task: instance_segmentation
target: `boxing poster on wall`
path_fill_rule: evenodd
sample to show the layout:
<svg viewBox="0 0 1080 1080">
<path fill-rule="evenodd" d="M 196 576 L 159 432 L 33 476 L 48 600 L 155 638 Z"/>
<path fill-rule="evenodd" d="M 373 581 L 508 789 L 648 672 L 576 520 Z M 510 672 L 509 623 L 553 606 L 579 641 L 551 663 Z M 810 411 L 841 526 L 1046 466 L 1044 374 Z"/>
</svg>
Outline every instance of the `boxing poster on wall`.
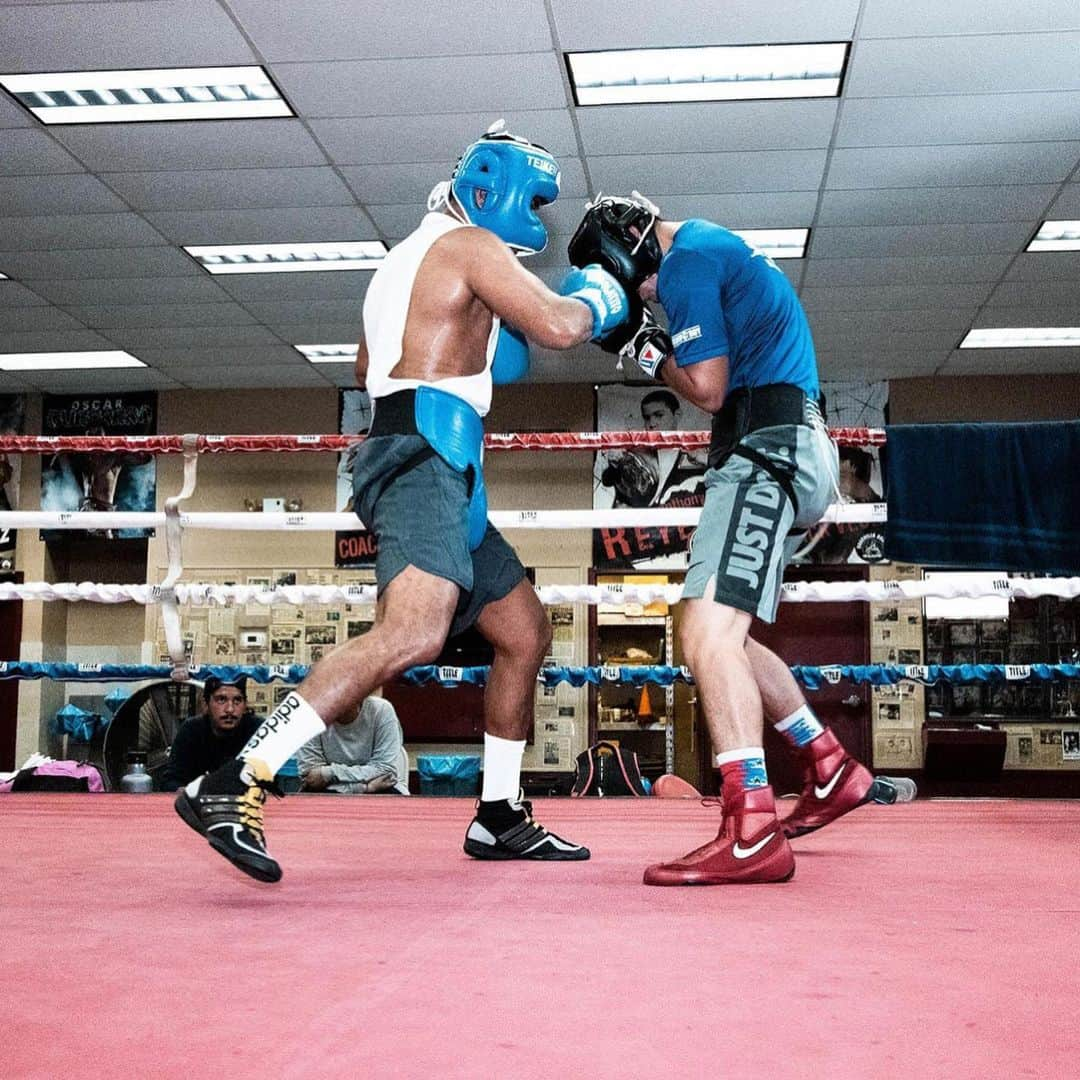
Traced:
<svg viewBox="0 0 1080 1080">
<path fill-rule="evenodd" d="M 42 458 L 41 509 L 49 511 L 104 511 L 153 512 L 156 502 L 156 464 L 154 455 L 146 452 L 91 452 L 58 453 Z M 157 433 L 157 392 L 138 392 L 101 395 L 43 395 L 42 434 L 48 436 L 152 435 Z M 139 538 L 153 535 L 153 529 L 100 529 L 78 534 L 112 538 Z M 41 539 L 53 541 L 71 533 L 65 530 L 42 530 Z"/>
<path fill-rule="evenodd" d="M 377 545 L 375 535 L 359 526 L 356 530 L 338 531 L 335 535 L 335 566 L 341 568 L 374 567 Z M 339 433 L 346 435 L 365 434 L 371 426 L 372 412 L 370 399 L 366 391 L 349 389 L 339 392 Z M 340 454 L 337 472 L 336 508 L 338 512 L 353 512 L 352 464 L 355 447 Z"/>
<path fill-rule="evenodd" d="M 884 561 L 884 536 L 882 524 L 874 523 L 841 525 L 821 525 L 811 531 L 796 561 L 815 564 L 838 563 L 873 563 Z M 880 428 L 885 426 L 888 394 L 888 382 L 860 382 L 846 381 L 822 383 L 823 413 L 828 427 L 861 427 Z M 839 502 L 878 503 L 884 500 L 879 446 L 850 447 L 840 446 Z"/>
<path fill-rule="evenodd" d="M 22 454 L 0 454 L 0 510 L 8 511 L 18 509 Z M 0 435 L 19 435 L 24 433 L 26 399 L 24 395 L 0 395 Z M 0 573 L 10 573 L 14 568 L 17 530 L 0 527 Z"/>
<path fill-rule="evenodd" d="M 593 509 L 652 507 L 698 507 L 704 503 L 704 476 L 707 466 L 707 449 L 692 450 L 638 448 L 597 453 L 594 464 Z M 709 430 L 711 417 L 664 387 L 612 385 L 596 388 L 597 431 L 655 430 Z M 594 565 L 600 570 L 659 569 L 686 569 L 693 528 L 687 527 L 597 529 L 594 533 Z"/>
</svg>

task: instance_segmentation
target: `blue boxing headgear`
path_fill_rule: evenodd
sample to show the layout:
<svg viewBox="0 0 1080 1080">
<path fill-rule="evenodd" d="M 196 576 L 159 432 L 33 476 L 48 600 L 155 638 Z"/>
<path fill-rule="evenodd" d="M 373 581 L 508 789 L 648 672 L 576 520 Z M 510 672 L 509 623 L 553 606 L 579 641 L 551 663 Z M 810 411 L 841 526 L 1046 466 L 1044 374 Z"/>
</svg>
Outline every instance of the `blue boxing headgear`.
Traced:
<svg viewBox="0 0 1080 1080">
<path fill-rule="evenodd" d="M 518 253 L 537 253 L 547 245 L 547 229 L 536 213 L 538 207 L 553 202 L 560 192 L 560 172 L 556 161 L 545 148 L 501 130 L 500 123 L 465 150 L 455 168 L 449 189 L 468 222 L 492 231 Z"/>
</svg>

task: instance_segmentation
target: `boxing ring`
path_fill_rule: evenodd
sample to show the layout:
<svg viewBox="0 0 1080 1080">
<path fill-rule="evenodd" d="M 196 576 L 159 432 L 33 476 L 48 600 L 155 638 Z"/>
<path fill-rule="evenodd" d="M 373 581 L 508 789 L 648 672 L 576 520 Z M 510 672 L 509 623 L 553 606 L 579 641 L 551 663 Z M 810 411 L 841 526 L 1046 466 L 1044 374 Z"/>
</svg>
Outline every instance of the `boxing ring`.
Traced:
<svg viewBox="0 0 1080 1080">
<path fill-rule="evenodd" d="M 0 796 L 7 1004 L 0 1058 L 9 1077 L 203 1072 L 208 1061 L 229 1077 L 358 1075 L 384 1077 L 723 1076 L 747 1071 L 788 1076 L 862 1077 L 902 1071 L 915 1077 L 1070 1075 L 1075 1066 L 1073 957 L 1080 953 L 1078 802 L 1042 800 L 928 800 L 863 808 L 835 826 L 794 842 L 798 868 L 792 884 L 767 888 L 645 890 L 642 869 L 716 830 L 716 808 L 678 799 L 535 799 L 537 818 L 592 847 L 593 858 L 579 864 L 477 863 L 460 851 L 471 808 L 467 800 L 292 797 L 267 809 L 269 847 L 286 868 L 285 880 L 270 889 L 239 875 L 182 826 L 166 795 Z M 80 582 L 0 584 L 0 601 L 160 605 L 171 662 L 132 666 L 2 661 L 0 678 L 109 682 L 246 674 L 258 682 L 302 679 L 303 666 L 189 665 L 183 642 L 184 610 L 193 605 L 371 602 L 373 586 L 230 586 L 184 581 L 183 537 L 189 529 L 290 531 L 356 528 L 353 514 L 186 513 L 201 453 L 341 451 L 356 440 L 341 436 L 3 437 L 0 451 L 110 450 L 184 454 L 184 485 L 157 514 L 0 512 L 0 526 L 49 529 L 162 528 L 169 567 L 161 581 L 137 585 Z M 965 580 L 805 582 L 784 586 L 784 603 L 917 599 L 924 596 L 1080 596 L 1080 579 L 1002 577 L 988 585 Z M 873 684 L 1075 679 L 1078 665 L 848 665 L 839 656 L 833 664 L 792 668 L 808 690 L 841 680 Z M 699 511 L 681 510 L 536 510 L 490 513 L 502 530 L 695 525 Z M 488 436 L 490 451 L 538 451 L 705 445 L 706 432 Z M 539 587 L 544 604 L 677 603 L 679 585 Z M 544 683 L 667 685 L 692 679 L 683 667 L 547 667 Z M 428 667 L 408 671 L 407 680 L 453 686 L 484 682 L 485 668 Z M 833 506 L 831 521 L 884 521 L 880 503 Z M 883 441 L 884 432 L 841 430 L 837 440 Z"/>
</svg>

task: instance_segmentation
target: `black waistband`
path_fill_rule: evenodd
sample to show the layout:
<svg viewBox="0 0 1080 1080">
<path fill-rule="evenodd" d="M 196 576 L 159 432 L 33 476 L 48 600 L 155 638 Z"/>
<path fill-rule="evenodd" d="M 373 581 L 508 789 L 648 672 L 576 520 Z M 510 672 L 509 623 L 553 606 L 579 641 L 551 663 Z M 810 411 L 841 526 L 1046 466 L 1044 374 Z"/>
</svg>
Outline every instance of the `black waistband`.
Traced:
<svg viewBox="0 0 1080 1080">
<path fill-rule="evenodd" d="M 778 383 L 752 387 L 740 387 L 730 392 L 720 410 L 714 414 L 711 429 L 709 463 L 715 468 L 714 458 L 721 463 L 747 434 L 760 429 L 784 425 L 807 423 L 807 397 L 802 389 L 791 384 Z"/>
<path fill-rule="evenodd" d="M 368 436 L 373 437 L 392 435 L 418 435 L 415 416 L 415 389 L 405 389 L 375 400 L 373 421 Z"/>
</svg>

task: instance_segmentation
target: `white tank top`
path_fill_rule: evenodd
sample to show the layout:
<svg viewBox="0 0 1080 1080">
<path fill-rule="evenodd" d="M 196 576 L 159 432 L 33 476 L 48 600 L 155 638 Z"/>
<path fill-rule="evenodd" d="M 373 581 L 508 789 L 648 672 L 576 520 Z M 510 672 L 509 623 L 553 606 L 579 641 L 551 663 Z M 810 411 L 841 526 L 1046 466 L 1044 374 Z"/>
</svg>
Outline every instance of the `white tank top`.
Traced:
<svg viewBox="0 0 1080 1080">
<path fill-rule="evenodd" d="M 434 242 L 454 228 L 470 227 L 439 211 L 425 215 L 417 229 L 391 249 L 372 278 L 363 305 L 363 326 L 369 358 L 366 383 L 368 392 L 373 401 L 399 391 L 429 385 L 457 396 L 470 404 L 482 418 L 490 409 L 492 390 L 491 368 L 500 326 L 500 319 L 493 316 L 491 333 L 488 340 L 484 370 L 476 374 L 433 380 L 391 378 L 390 373 L 401 360 L 403 335 L 415 280 L 421 263 Z"/>
</svg>

